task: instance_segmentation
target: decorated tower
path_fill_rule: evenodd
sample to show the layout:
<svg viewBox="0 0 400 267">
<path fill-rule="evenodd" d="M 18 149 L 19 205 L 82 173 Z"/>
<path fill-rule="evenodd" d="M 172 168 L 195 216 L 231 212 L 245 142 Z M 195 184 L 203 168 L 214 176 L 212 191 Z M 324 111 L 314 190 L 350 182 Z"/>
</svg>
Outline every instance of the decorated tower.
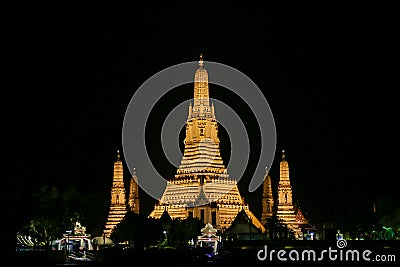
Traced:
<svg viewBox="0 0 400 267">
<path fill-rule="evenodd" d="M 108 237 L 110 237 L 111 233 L 114 228 L 124 217 L 127 211 L 125 194 L 125 190 L 123 178 L 123 166 L 120 157 L 119 151 L 117 151 L 117 159 L 114 163 L 113 181 L 111 191 L 111 201 L 107 221 L 105 225 L 104 234 Z"/>
<path fill-rule="evenodd" d="M 134 167 L 133 173 L 133 177 L 132 175 L 130 182 L 130 186 L 128 202 L 129 210 L 134 213 L 139 214 L 139 210 L 140 202 L 139 196 L 138 183 L 137 184 L 138 179 L 136 175 L 136 171 Z"/>
<path fill-rule="evenodd" d="M 267 221 L 268 218 L 272 217 L 274 213 L 273 209 L 274 205 L 274 201 L 272 191 L 271 177 L 270 176 L 267 167 L 266 169 L 266 173 L 264 179 L 263 186 L 262 207 L 262 212 L 261 221 L 263 225 L 265 225 Z"/>
<path fill-rule="evenodd" d="M 285 153 L 286 152 L 282 151 L 282 159 L 280 163 L 280 179 L 278 187 L 278 201 L 277 214 L 278 218 L 283 220 L 283 221 L 288 227 L 294 231 L 297 238 L 301 238 L 301 231 L 297 224 L 296 217 L 296 211 L 295 211 L 292 199 L 292 188 L 290 182 L 289 171 L 289 167 L 288 163 L 285 158 Z"/>
<path fill-rule="evenodd" d="M 210 104 L 209 95 L 208 73 L 204 66 L 202 56 L 200 56 L 199 64 L 194 76 L 194 101 L 189 106 L 188 117 L 186 121 L 186 137 L 184 141 L 184 154 L 179 167 L 174 178 L 169 180 L 161 198 L 151 213 L 149 217 L 160 218 L 165 209 L 172 218 L 180 218 L 197 217 L 205 223 L 210 223 L 217 229 L 222 231 L 230 226 L 237 215 L 243 208 L 252 220 L 253 224 L 260 229 L 265 230 L 264 226 L 253 214 L 241 196 L 235 179 L 230 178 L 220 154 L 218 131 L 218 123 L 215 116 L 214 105 Z"/>
</svg>

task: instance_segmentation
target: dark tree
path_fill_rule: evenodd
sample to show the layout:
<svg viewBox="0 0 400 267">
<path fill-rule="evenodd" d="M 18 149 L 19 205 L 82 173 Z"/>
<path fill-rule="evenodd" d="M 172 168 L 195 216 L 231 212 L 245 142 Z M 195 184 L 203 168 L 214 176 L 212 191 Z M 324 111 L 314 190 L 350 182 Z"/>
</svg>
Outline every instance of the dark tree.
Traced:
<svg viewBox="0 0 400 267">
<path fill-rule="evenodd" d="M 132 212 L 128 212 L 125 216 L 123 220 L 119 223 L 113 231 L 111 237 L 115 243 L 123 242 L 127 242 L 134 245 L 136 247 L 147 246 L 158 243 L 160 240 L 162 232 L 162 228 L 159 221 L 155 219 L 146 217 L 140 214 L 137 214 Z"/>
<path fill-rule="evenodd" d="M 33 193 L 33 211 L 32 216 L 19 231 L 18 234 L 22 235 L 31 236 L 36 249 L 43 247 L 47 250 L 50 250 L 50 241 L 60 238 L 65 231 L 73 228 L 75 222 L 82 217 L 80 213 L 76 211 L 76 204 L 72 204 L 79 198 L 76 197 L 78 194 L 75 187 L 71 187 L 62 192 L 56 187 L 41 186 L 37 192 Z"/>
<path fill-rule="evenodd" d="M 268 239 L 273 240 L 293 240 L 294 238 L 294 232 L 285 224 L 283 220 L 280 219 L 275 215 L 270 218 L 266 222 L 265 226 L 267 230 L 267 235 Z"/>
</svg>

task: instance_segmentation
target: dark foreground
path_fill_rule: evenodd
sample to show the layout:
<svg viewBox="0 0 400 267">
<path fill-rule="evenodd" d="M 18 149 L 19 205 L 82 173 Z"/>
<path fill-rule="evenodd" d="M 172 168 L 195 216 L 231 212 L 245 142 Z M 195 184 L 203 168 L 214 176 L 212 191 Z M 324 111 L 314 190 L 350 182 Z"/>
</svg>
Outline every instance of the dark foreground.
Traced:
<svg viewBox="0 0 400 267">
<path fill-rule="evenodd" d="M 267 241 L 243 241 L 224 245 L 218 255 L 212 256 L 208 251 L 187 248 L 177 249 L 165 249 L 161 250 L 155 249 L 142 250 L 134 249 L 124 249 L 120 247 L 114 247 L 93 252 L 94 258 L 88 262 L 81 259 L 66 261 L 65 252 L 61 251 L 41 252 L 17 252 L 12 266 L 102 266 L 106 267 L 111 266 L 172 266 L 240 266 L 244 267 L 255 266 L 313 266 L 340 265 L 344 264 L 348 266 L 398 266 L 400 259 L 400 241 L 348 241 L 345 246 L 339 248 L 337 242 L 313 241 L 294 241 L 286 243 L 274 243 Z"/>
</svg>

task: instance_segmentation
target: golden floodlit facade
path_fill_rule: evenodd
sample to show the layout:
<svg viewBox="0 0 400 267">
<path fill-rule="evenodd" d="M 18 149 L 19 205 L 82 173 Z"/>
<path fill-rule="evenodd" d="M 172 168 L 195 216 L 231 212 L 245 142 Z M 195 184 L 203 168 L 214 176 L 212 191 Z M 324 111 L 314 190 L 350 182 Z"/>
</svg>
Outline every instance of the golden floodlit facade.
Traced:
<svg viewBox="0 0 400 267">
<path fill-rule="evenodd" d="M 133 212 L 139 213 L 139 194 L 138 189 L 136 171 L 130 181 L 130 188 L 129 193 L 128 206 L 126 200 L 126 191 L 124 183 L 123 170 L 123 166 L 118 150 L 117 155 L 117 159 L 114 163 L 113 180 L 111 191 L 111 201 L 108 215 L 104 230 L 103 231 L 106 237 L 110 237 L 113 230 L 118 223 L 124 218 L 126 213 L 127 213 L 128 209 Z"/>
<path fill-rule="evenodd" d="M 262 208 L 261 221 L 264 226 L 271 217 L 275 216 L 284 223 L 287 227 L 293 231 L 296 239 L 303 239 L 304 233 L 308 233 L 311 231 L 315 231 L 315 227 L 309 223 L 301 211 L 299 206 L 293 204 L 293 191 L 290 182 L 289 169 L 289 165 L 286 159 L 285 151 L 282 151 L 282 158 L 280 164 L 280 173 L 279 182 L 277 190 L 277 198 L 275 201 L 274 199 L 271 178 L 267 169 L 264 179 L 263 185 Z"/>
<path fill-rule="evenodd" d="M 194 75 L 194 95 L 193 106 L 190 102 L 186 124 L 186 136 L 184 142 L 184 154 L 179 167 L 174 178 L 168 181 L 165 191 L 149 217 L 160 218 L 165 210 L 173 218 L 183 218 L 194 217 L 198 218 L 205 224 L 210 223 L 217 229 L 223 231 L 229 227 L 242 208 L 250 218 L 255 226 L 264 233 L 265 229 L 263 225 L 250 210 L 248 205 L 244 201 L 239 192 L 236 180 L 230 178 L 220 153 L 218 133 L 218 126 L 213 103 L 210 104 L 209 95 L 208 73 L 204 66 L 202 56 L 200 56 L 199 66 Z"/>
<path fill-rule="evenodd" d="M 280 163 L 280 178 L 278 188 L 278 196 L 277 217 L 282 220 L 288 227 L 294 231 L 296 238 L 301 239 L 302 237 L 302 233 L 300 228 L 299 223 L 296 219 L 296 210 L 293 204 L 293 200 L 292 187 L 290 183 L 289 171 L 289 167 L 288 163 L 285 158 L 285 153 L 286 152 L 282 151 L 282 159 Z"/>
</svg>

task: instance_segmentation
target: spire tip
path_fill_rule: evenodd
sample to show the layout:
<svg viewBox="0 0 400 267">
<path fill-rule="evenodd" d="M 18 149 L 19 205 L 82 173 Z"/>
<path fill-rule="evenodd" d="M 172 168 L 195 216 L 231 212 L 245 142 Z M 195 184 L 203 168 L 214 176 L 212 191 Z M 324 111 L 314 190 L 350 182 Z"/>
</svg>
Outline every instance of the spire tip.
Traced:
<svg viewBox="0 0 400 267">
<path fill-rule="evenodd" d="M 201 68 L 204 64 L 203 61 L 203 57 L 201 52 L 200 55 L 199 65 Z"/>
</svg>

